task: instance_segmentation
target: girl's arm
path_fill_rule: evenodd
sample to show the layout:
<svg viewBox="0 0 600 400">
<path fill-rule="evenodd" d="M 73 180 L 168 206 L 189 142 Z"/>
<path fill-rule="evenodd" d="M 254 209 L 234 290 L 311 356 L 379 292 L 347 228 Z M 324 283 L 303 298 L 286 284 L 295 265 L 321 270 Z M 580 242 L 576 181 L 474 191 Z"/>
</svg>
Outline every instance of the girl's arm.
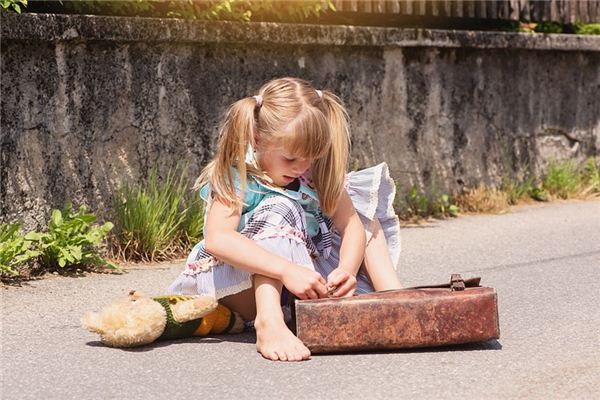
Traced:
<svg viewBox="0 0 600 400">
<path fill-rule="evenodd" d="M 355 277 L 364 258 L 366 243 L 366 234 L 362 223 L 347 192 L 343 191 L 332 220 L 336 228 L 340 233 L 342 239 L 340 251 L 340 260 L 337 269 L 332 272 L 328 278 L 328 287 L 339 287 L 335 294 L 336 296 L 352 295 L 356 286 L 356 281 Z"/>
<path fill-rule="evenodd" d="M 211 206 L 205 222 L 205 250 L 220 260 L 251 273 L 270 277 L 280 281 L 293 293 L 301 299 L 322 297 L 326 296 L 325 282 L 319 273 L 297 265 L 278 255 L 268 252 L 253 241 L 236 231 L 241 217 L 241 207 L 232 212 L 230 207 L 215 199 Z"/>
</svg>

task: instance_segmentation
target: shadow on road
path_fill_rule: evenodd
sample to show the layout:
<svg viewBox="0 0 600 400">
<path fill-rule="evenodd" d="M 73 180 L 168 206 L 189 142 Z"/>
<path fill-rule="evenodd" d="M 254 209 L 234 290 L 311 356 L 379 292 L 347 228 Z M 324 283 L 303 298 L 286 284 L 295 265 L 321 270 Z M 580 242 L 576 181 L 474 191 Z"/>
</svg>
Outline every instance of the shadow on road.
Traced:
<svg viewBox="0 0 600 400">
<path fill-rule="evenodd" d="M 347 356 L 359 354 L 387 354 L 408 353 L 412 354 L 423 353 L 461 352 L 479 351 L 498 350 L 502 350 L 502 344 L 496 340 L 492 340 L 481 343 L 475 343 L 459 345 L 422 348 L 401 349 L 391 350 L 379 350 L 355 351 L 343 353 L 321 354 L 318 353 L 314 355 L 323 356 L 331 355 L 340 356 Z"/>
<path fill-rule="evenodd" d="M 243 334 L 214 336 L 208 337 L 191 337 L 182 339 L 174 340 L 157 341 L 150 344 L 138 347 L 120 348 L 115 348 L 115 349 L 132 352 L 144 352 L 151 351 L 156 348 L 160 348 L 170 346 L 175 346 L 179 344 L 193 343 L 204 344 L 210 344 L 226 342 L 244 343 L 255 344 L 256 342 L 256 337 L 254 333 L 241 333 Z M 105 345 L 100 341 L 91 341 L 86 343 L 87 346 L 94 347 L 110 347 Z"/>
<path fill-rule="evenodd" d="M 125 348 L 117 348 L 120 350 L 131 352 L 146 352 L 151 351 L 156 348 L 160 348 L 170 346 L 176 346 L 180 344 L 194 343 L 201 344 L 210 344 L 226 342 L 256 344 L 256 337 L 254 332 L 232 335 L 224 335 L 208 337 L 193 337 L 176 340 L 160 341 L 139 347 Z M 502 350 L 502 345 L 496 340 L 485 342 L 459 345 L 424 348 L 400 349 L 394 350 L 379 350 L 355 351 L 344 353 L 334 353 L 334 355 L 373 354 L 412 353 L 435 353 L 442 352 L 496 350 Z M 106 347 L 101 341 L 90 341 L 85 344 L 91 347 Z M 321 356 L 327 354 L 317 354 Z"/>
</svg>

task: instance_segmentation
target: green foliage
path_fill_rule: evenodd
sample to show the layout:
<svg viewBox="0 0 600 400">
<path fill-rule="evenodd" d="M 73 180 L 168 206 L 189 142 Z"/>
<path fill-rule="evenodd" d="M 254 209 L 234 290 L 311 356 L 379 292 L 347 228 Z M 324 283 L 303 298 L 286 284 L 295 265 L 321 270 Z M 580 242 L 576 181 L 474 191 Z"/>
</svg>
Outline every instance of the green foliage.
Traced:
<svg viewBox="0 0 600 400">
<path fill-rule="evenodd" d="M 563 199 L 574 197 L 580 190 L 583 181 L 582 176 L 575 161 L 571 160 L 561 162 L 551 162 L 543 179 L 543 188 L 553 195 Z"/>
<path fill-rule="evenodd" d="M 96 249 L 106 237 L 112 228 L 112 224 L 108 222 L 101 226 L 93 226 L 96 216 L 86 213 L 86 209 L 83 205 L 77 212 L 73 212 L 71 204 L 67 204 L 63 210 L 53 210 L 47 232 L 41 232 L 31 231 L 24 235 L 20 234 L 20 224 L 0 224 L 0 274 L 3 278 L 8 276 L 21 278 L 19 267 L 35 261 L 37 265 L 49 270 L 95 267 L 105 267 L 118 270 L 117 266 L 104 259 L 98 254 Z"/>
<path fill-rule="evenodd" d="M 202 210 L 200 199 L 193 199 L 193 193 L 188 190 L 186 168 L 179 165 L 174 169 L 169 171 L 163 181 L 159 180 L 156 169 L 153 168 L 147 181 L 140 185 L 123 184 L 117 191 L 115 207 L 117 222 L 117 229 L 116 236 L 119 255 L 124 259 L 140 261 L 156 261 L 169 259 L 182 254 L 201 238 L 201 220 Z"/>
<path fill-rule="evenodd" d="M 104 259 L 98 254 L 96 249 L 107 236 L 113 227 L 113 223 L 107 222 L 101 226 L 92 226 L 97 218 L 92 214 L 88 214 L 85 206 L 81 206 L 78 211 L 74 212 L 71 204 L 67 204 L 62 210 L 53 210 L 48 225 L 48 231 L 43 233 L 35 232 L 29 232 L 24 238 L 37 243 L 36 246 L 39 250 L 41 260 L 44 266 L 49 269 L 70 268 L 84 266 L 107 267 L 113 269 L 118 269 L 115 265 Z"/>
<path fill-rule="evenodd" d="M 508 178 L 504 178 L 500 189 L 506 194 L 509 205 L 514 205 L 528 198 L 538 201 L 548 201 L 548 194 L 541 185 L 535 183 L 534 177 L 530 177 L 524 180 L 516 180 Z"/>
<path fill-rule="evenodd" d="M 406 195 L 402 196 L 397 196 L 396 200 L 395 209 L 401 219 L 409 220 L 421 219 L 431 217 L 440 218 L 457 216 L 459 211 L 458 207 L 453 203 L 447 194 L 440 194 L 433 190 L 427 194 L 419 190 L 414 184 Z M 397 189 L 397 193 L 401 192 L 397 181 L 396 183 Z"/>
<path fill-rule="evenodd" d="M 299 22 L 313 15 L 318 18 L 321 13 L 329 9 L 335 11 L 335 7 L 332 1 L 322 1 L 308 0 L 298 1 L 287 3 L 279 1 L 267 0 L 258 1 L 238 0 L 194 1 L 188 0 L 177 2 L 171 1 L 169 4 L 169 10 L 166 16 L 189 19 L 212 20 L 228 20 L 248 22 L 256 16 L 266 17 L 281 22 Z"/>
<path fill-rule="evenodd" d="M 172 1 L 169 2 L 169 10 L 166 16 L 171 17 L 197 20 L 230 20 L 248 22 L 252 19 L 252 10 L 249 8 L 239 7 L 242 2 L 233 0 L 224 0 L 200 2 L 198 1 L 187 0 L 182 2 Z M 242 3 L 249 3 L 245 1 Z"/>
<path fill-rule="evenodd" d="M 138 15 L 143 15 L 153 11 L 156 2 L 145 0 L 114 1 L 90 0 L 72 0 L 62 2 L 65 8 L 76 13 L 85 14 L 99 14 L 122 15 L 129 15 L 133 16 Z"/>
<path fill-rule="evenodd" d="M 576 23 L 578 24 L 574 24 L 574 29 L 577 34 L 594 35 L 600 35 L 600 23 L 586 24 Z"/>
<path fill-rule="evenodd" d="M 26 8 L 28 4 L 28 0 L 0 0 L 0 5 L 1 9 L 6 10 L 10 9 L 11 10 L 21 15 L 22 9 Z"/>
<path fill-rule="evenodd" d="M 258 17 L 281 22 L 299 22 L 313 15 L 317 18 L 323 12 L 329 10 L 335 11 L 335 7 L 332 1 L 307 0 L 288 2 L 284 2 L 276 0 L 184 0 L 156 1 L 148 0 L 118 1 L 96 0 L 92 1 L 84 0 L 62 2 L 66 10 L 81 14 L 98 14 L 128 16 L 161 17 L 171 17 L 195 20 L 226 20 L 248 22 Z"/>
<path fill-rule="evenodd" d="M 40 255 L 39 251 L 31 249 L 32 245 L 31 241 L 26 239 L 20 232 L 20 224 L 0 224 L 0 275 L 18 276 L 17 267 L 24 264 Z"/>
<path fill-rule="evenodd" d="M 532 22 L 518 21 L 508 25 L 507 30 L 515 32 L 540 33 L 570 33 L 592 35 L 596 35 L 600 34 L 600 23 L 585 24 L 581 23 L 568 24 L 564 24 L 556 22 Z"/>
<path fill-rule="evenodd" d="M 549 200 L 548 196 L 548 192 L 541 186 L 543 185 L 534 185 L 536 186 L 531 186 L 528 191 L 529 197 L 533 199 L 534 200 L 544 202 Z"/>
<path fill-rule="evenodd" d="M 563 24 L 555 22 L 545 21 L 547 22 L 540 22 L 536 24 L 535 28 L 535 32 L 540 33 L 563 33 L 564 31 Z"/>
<path fill-rule="evenodd" d="M 583 181 L 586 186 L 585 191 L 593 193 L 600 193 L 600 160 L 593 157 L 590 157 L 585 164 L 582 174 Z"/>
</svg>

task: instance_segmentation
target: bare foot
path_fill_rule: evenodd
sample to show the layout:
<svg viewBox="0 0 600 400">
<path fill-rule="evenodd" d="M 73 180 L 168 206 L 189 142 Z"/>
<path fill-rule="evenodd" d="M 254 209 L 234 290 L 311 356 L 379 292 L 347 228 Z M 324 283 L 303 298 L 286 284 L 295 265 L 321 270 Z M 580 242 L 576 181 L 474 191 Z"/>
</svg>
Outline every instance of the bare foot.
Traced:
<svg viewBox="0 0 600 400">
<path fill-rule="evenodd" d="M 282 320 L 275 319 L 261 320 L 255 319 L 255 326 L 257 338 L 257 351 L 261 353 L 263 357 L 275 361 L 279 360 L 284 361 L 300 361 L 310 359 L 310 351 L 288 328 Z"/>
</svg>

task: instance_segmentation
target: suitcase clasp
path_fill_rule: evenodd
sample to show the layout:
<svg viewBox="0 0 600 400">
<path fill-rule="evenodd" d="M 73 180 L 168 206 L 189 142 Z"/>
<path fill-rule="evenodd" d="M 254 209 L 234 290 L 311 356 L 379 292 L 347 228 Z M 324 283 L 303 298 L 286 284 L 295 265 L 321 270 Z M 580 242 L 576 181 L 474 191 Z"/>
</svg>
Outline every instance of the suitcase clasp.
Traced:
<svg viewBox="0 0 600 400">
<path fill-rule="evenodd" d="M 451 277 L 450 281 L 450 285 L 451 291 L 464 291 L 465 289 L 465 283 L 463 279 L 460 274 L 452 274 Z"/>
</svg>

